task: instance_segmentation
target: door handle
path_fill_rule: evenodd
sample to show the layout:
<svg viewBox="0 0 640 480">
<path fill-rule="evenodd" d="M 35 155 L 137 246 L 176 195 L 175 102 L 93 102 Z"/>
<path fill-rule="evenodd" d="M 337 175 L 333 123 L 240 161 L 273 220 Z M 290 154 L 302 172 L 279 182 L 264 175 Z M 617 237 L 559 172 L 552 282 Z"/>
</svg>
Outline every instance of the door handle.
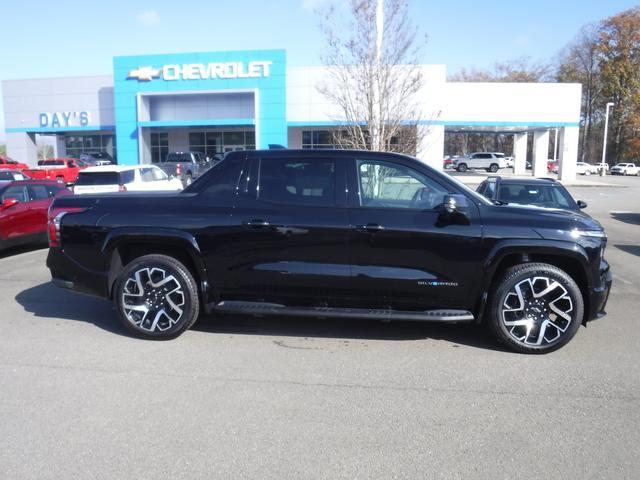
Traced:
<svg viewBox="0 0 640 480">
<path fill-rule="evenodd" d="M 270 223 L 261 219 L 252 219 L 254 220 L 250 220 L 244 221 L 241 223 L 245 226 L 246 226 L 257 229 L 266 227 L 270 226 Z"/>
<path fill-rule="evenodd" d="M 356 230 L 370 233 L 374 233 L 382 231 L 385 229 L 384 226 L 374 223 L 369 223 L 365 225 L 358 225 L 356 226 Z"/>
</svg>

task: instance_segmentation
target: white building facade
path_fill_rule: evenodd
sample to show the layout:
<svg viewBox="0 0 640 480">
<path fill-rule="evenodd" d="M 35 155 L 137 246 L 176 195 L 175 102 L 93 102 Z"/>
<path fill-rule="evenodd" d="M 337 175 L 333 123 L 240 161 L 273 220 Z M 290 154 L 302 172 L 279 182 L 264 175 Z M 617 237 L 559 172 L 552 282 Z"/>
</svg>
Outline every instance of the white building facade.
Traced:
<svg viewBox="0 0 640 480">
<path fill-rule="evenodd" d="M 114 57 L 112 76 L 68 77 L 3 81 L 7 153 L 11 158 L 33 165 L 37 159 L 36 136 L 53 135 L 56 156 L 77 156 L 83 152 L 105 151 L 122 164 L 150 163 L 157 161 L 171 151 L 200 151 L 209 155 L 237 149 L 267 148 L 273 144 L 294 148 L 331 147 L 331 132 L 343 123 L 339 108 L 320 93 L 318 86 L 329 80 L 324 67 L 287 67 L 285 50 L 234 51 Z M 515 172 L 524 174 L 529 136 L 533 137 L 533 172 L 537 177 L 546 173 L 550 133 L 558 132 L 560 178 L 565 181 L 575 178 L 582 85 L 550 83 L 485 83 L 447 82 L 445 65 L 423 65 L 424 86 L 416 99 L 424 118 L 414 119 L 422 130 L 417 157 L 434 168 L 442 169 L 445 133 L 449 130 L 510 134 L 514 136 Z"/>
</svg>

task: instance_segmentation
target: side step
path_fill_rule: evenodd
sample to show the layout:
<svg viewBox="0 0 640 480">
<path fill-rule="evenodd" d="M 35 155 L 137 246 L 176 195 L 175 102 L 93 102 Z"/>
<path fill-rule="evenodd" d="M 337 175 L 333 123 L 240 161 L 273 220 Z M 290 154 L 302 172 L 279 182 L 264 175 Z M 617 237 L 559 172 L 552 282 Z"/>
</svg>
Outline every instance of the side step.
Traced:
<svg viewBox="0 0 640 480">
<path fill-rule="evenodd" d="M 208 310 L 214 312 L 257 314 L 272 315 L 305 316 L 343 318 L 371 318 L 386 321 L 421 321 L 444 322 L 469 322 L 474 321 L 474 316 L 470 311 L 446 309 L 419 311 L 404 311 L 379 309 L 346 308 L 324 307 L 289 307 L 280 304 L 256 302 L 224 301 L 209 306 Z"/>
</svg>

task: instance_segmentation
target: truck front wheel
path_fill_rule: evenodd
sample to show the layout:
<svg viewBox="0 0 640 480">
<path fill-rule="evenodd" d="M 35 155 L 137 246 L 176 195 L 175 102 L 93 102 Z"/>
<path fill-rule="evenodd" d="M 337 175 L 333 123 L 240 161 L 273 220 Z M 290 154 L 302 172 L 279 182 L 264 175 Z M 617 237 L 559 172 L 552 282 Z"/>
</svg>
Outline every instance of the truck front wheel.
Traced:
<svg viewBox="0 0 640 480">
<path fill-rule="evenodd" d="M 136 336 L 148 339 L 164 340 L 175 338 L 193 325 L 199 316 L 199 299 L 195 280 L 187 267 L 173 257 L 157 254 L 152 254 L 137 258 L 126 265 L 118 277 L 113 295 L 119 317 L 125 327 Z"/>
<path fill-rule="evenodd" d="M 583 318 L 584 308 L 583 296 L 577 284 L 566 272 L 552 265 L 543 263 L 527 263 L 514 266 L 505 271 L 494 286 L 489 306 L 489 326 L 498 339 L 510 349 L 522 353 L 548 353 L 561 347 L 570 341 L 580 327 Z"/>
</svg>

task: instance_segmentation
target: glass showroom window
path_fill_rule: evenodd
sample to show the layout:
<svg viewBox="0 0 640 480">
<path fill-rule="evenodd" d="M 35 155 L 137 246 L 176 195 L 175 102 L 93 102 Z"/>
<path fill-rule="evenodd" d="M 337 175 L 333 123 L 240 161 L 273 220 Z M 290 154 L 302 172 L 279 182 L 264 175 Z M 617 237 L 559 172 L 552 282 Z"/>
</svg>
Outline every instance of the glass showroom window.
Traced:
<svg viewBox="0 0 640 480">
<path fill-rule="evenodd" d="M 168 133 L 164 132 L 158 133 L 151 133 L 151 159 L 153 163 L 157 163 L 164 160 L 169 152 L 168 139 Z"/>
<path fill-rule="evenodd" d="M 255 149 L 255 131 L 198 131 L 189 133 L 189 147 L 190 151 L 201 152 L 207 156 L 212 157 L 216 154 L 236 150 L 251 150 Z"/>
<path fill-rule="evenodd" d="M 334 138 L 334 134 L 335 132 L 327 130 L 306 130 L 302 132 L 302 148 L 308 149 L 309 148 L 326 148 L 330 149 L 335 148 L 340 148 Z"/>
<path fill-rule="evenodd" d="M 90 135 L 82 134 L 84 135 L 66 135 L 65 138 L 66 154 L 68 157 L 79 158 L 80 154 L 85 153 L 105 152 L 115 160 L 116 160 L 116 141 L 114 135 L 102 135 L 98 134 Z"/>
</svg>

